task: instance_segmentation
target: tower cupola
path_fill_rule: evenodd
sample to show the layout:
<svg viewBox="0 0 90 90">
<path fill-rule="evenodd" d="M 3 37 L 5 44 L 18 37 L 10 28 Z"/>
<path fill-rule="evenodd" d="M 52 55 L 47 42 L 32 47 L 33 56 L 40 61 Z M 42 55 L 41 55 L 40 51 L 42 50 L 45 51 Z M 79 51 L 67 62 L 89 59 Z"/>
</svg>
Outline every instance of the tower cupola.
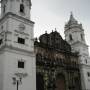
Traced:
<svg viewBox="0 0 90 90">
<path fill-rule="evenodd" d="M 75 43 L 76 42 L 81 42 L 85 44 L 85 39 L 84 30 L 81 23 L 79 25 L 78 21 L 74 18 L 72 11 L 71 13 L 69 21 L 65 24 L 65 33 L 64 31 L 66 40 L 67 41 L 71 44 Z"/>
<path fill-rule="evenodd" d="M 78 22 L 74 17 L 72 12 L 71 12 L 69 21 L 65 24 L 65 30 L 67 30 L 71 28 L 76 27 L 82 29 L 83 29 L 82 26 L 81 22 L 80 25 Z"/>
<path fill-rule="evenodd" d="M 68 24 L 77 24 L 77 20 L 75 19 L 72 12 L 71 13 L 70 18 L 68 22 Z"/>
<path fill-rule="evenodd" d="M 81 53 L 85 53 L 83 54 L 88 55 L 88 47 L 86 43 L 85 38 L 84 30 L 81 23 L 78 23 L 78 22 L 74 17 L 71 11 L 70 19 L 69 20 L 65 25 L 65 29 L 64 34 L 65 32 L 65 38 L 68 43 L 72 46 L 72 50 L 73 48 L 76 52 L 77 51 Z"/>
</svg>

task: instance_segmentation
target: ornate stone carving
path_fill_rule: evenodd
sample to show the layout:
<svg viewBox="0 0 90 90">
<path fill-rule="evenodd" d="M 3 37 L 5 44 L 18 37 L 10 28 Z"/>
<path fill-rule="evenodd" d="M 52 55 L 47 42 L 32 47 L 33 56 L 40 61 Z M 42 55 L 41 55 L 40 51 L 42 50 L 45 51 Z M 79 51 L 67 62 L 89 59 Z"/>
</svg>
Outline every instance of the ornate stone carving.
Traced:
<svg viewBox="0 0 90 90">
<path fill-rule="evenodd" d="M 35 42 L 35 46 L 36 60 L 36 68 L 37 74 L 39 71 L 39 73 L 44 76 L 43 77 L 44 83 L 43 82 L 44 87 L 42 87 L 43 88 L 42 90 L 69 90 L 67 89 L 74 90 L 81 90 L 80 84 L 81 86 L 79 79 L 78 82 L 78 84 L 76 84 L 77 83 L 77 82 L 75 78 L 78 77 L 76 78 L 80 79 L 79 70 L 78 59 L 78 55 L 74 53 L 71 52 L 71 48 L 69 44 L 64 40 L 62 38 L 57 31 L 53 32 L 52 32 L 49 34 L 46 33 L 40 36 L 39 41 L 36 40 Z M 60 77 L 62 78 L 57 78 L 57 74 L 63 74 L 64 76 L 64 78 Z M 41 86 L 37 88 L 37 90 L 41 88 L 41 87 Z M 40 80 L 38 80 L 37 83 L 39 83 L 38 81 Z M 76 82 L 76 83 L 73 83 L 75 82 Z M 55 48 L 52 48 L 53 47 Z"/>
<path fill-rule="evenodd" d="M 62 38 L 58 32 L 56 31 L 54 32 L 52 32 L 49 34 L 46 33 L 40 36 L 39 39 L 41 45 L 42 43 L 42 46 L 54 48 L 60 50 L 67 51 L 71 51 L 71 46 L 64 40 Z"/>
</svg>

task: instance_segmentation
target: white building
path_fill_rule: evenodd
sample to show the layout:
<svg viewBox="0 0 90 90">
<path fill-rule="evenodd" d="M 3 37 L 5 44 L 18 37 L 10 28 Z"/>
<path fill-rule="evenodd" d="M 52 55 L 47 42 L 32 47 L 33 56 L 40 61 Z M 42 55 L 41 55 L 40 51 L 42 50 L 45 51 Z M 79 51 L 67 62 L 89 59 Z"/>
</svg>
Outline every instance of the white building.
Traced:
<svg viewBox="0 0 90 90">
<path fill-rule="evenodd" d="M 81 23 L 80 25 L 77 20 L 74 18 L 72 12 L 69 20 L 65 26 L 65 33 L 64 31 L 65 35 L 65 38 L 67 42 L 71 45 L 73 53 L 74 52 L 79 52 L 79 56 L 80 70 L 81 74 L 80 72 L 81 75 L 81 78 L 82 90 L 90 90 L 90 59 L 88 49 L 88 45 L 86 44 L 84 30 Z"/>
<path fill-rule="evenodd" d="M 31 1 L 32 0 L 1 0 L 1 10 L 0 29 L 0 90 L 36 90 L 36 64 L 34 50 L 33 34 L 34 22 L 30 19 Z M 65 26 L 65 36 L 66 40 L 72 47 L 72 51 L 75 52 L 79 52 L 80 66 L 81 76 L 82 90 L 90 90 L 90 59 L 88 50 L 88 46 L 85 41 L 85 37 L 83 27 L 82 29 L 82 24 L 78 24 L 77 19 L 76 21 L 72 14 L 71 13 L 70 19 L 66 25 Z"/>
<path fill-rule="evenodd" d="M 0 90 L 32 90 L 36 90 L 36 67 L 34 51 L 33 37 L 33 33 L 34 21 L 33 23 L 30 19 L 31 1 L 29 0 L 1 0 L 1 11 L 0 28 Z"/>
</svg>

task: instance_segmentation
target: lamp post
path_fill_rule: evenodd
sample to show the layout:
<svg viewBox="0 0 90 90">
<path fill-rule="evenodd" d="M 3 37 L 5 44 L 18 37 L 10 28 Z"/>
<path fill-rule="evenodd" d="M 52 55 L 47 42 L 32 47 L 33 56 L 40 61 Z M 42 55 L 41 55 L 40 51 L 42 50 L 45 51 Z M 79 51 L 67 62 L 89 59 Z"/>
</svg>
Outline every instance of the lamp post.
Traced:
<svg viewBox="0 0 90 90">
<path fill-rule="evenodd" d="M 22 78 L 13 77 L 12 80 L 13 78 L 13 85 L 16 85 L 17 86 L 17 90 L 18 90 L 20 84 L 22 84 Z"/>
<path fill-rule="evenodd" d="M 12 84 L 17 86 L 17 90 L 19 89 L 19 85 L 23 84 L 22 83 L 22 78 L 26 77 L 27 75 L 27 73 L 15 73 L 15 75 L 16 76 L 12 77 L 13 82 L 14 83 Z"/>
</svg>

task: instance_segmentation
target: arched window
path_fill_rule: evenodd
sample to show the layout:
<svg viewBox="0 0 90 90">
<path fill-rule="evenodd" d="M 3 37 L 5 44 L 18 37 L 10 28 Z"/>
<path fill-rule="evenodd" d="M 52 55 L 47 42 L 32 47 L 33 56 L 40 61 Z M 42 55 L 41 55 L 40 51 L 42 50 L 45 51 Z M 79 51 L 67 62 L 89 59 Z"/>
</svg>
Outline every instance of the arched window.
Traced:
<svg viewBox="0 0 90 90">
<path fill-rule="evenodd" d="M 81 36 L 81 40 L 84 40 L 83 35 L 82 33 Z"/>
<path fill-rule="evenodd" d="M 85 63 L 87 64 L 87 59 L 85 59 Z"/>
<path fill-rule="evenodd" d="M 4 5 L 3 8 L 3 13 L 5 13 L 6 9 L 6 5 Z"/>
<path fill-rule="evenodd" d="M 24 13 L 24 5 L 22 4 L 20 4 L 20 12 L 23 13 Z"/>
<path fill-rule="evenodd" d="M 71 42 L 72 39 L 73 40 L 71 33 L 69 36 Z"/>
</svg>

